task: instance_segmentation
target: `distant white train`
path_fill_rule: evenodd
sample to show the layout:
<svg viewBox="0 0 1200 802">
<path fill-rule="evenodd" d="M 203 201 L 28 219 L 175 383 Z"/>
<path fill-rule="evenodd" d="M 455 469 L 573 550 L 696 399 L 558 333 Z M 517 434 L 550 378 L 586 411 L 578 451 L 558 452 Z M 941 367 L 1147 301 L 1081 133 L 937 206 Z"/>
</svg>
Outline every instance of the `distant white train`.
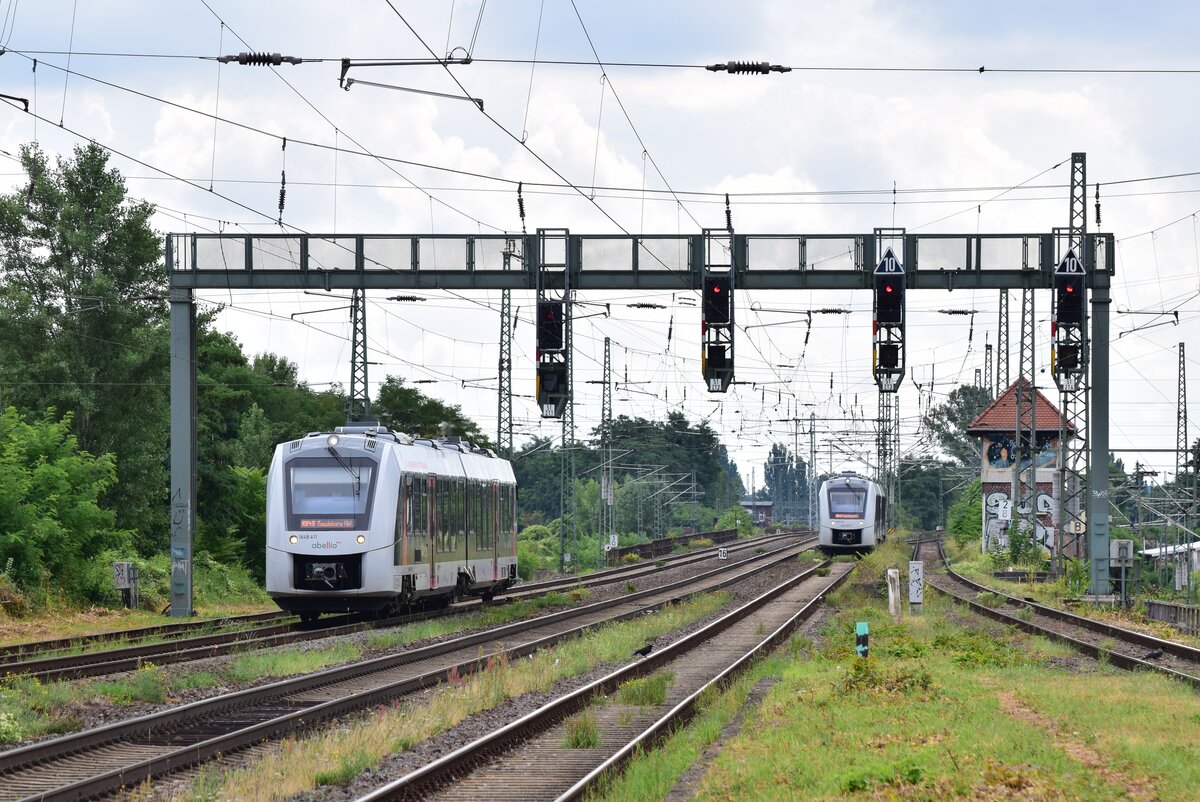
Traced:
<svg viewBox="0 0 1200 802">
<path fill-rule="evenodd" d="M 819 544 L 821 549 L 832 552 L 868 551 L 886 539 L 886 502 L 881 486 L 874 481 L 853 471 L 845 471 L 824 481 L 819 488 Z"/>
<path fill-rule="evenodd" d="M 281 608 L 311 621 L 324 612 L 396 612 L 415 605 L 443 606 L 459 596 L 474 595 L 489 599 L 516 581 L 516 485 L 510 463 L 456 438 L 416 439 L 375 427 L 345 426 L 328 433 L 315 433 L 277 446 L 268 474 L 266 526 L 266 576 L 268 593 Z"/>
</svg>

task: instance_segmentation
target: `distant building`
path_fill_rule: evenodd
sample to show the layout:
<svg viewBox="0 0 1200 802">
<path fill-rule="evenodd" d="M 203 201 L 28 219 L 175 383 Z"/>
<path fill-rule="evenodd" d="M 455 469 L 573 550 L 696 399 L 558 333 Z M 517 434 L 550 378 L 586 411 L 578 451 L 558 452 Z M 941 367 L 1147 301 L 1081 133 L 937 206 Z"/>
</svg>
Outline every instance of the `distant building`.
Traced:
<svg viewBox="0 0 1200 802">
<path fill-rule="evenodd" d="M 967 434 L 980 438 L 982 497 L 983 551 L 1007 548 L 1010 524 L 1020 519 L 1020 511 L 1011 507 L 1015 457 L 1017 390 L 1026 380 L 1022 378 L 1010 386 L 969 425 Z M 1061 413 L 1041 392 L 1036 391 L 1034 408 L 1036 429 L 1035 479 L 1036 493 L 1036 541 L 1052 553 L 1060 524 L 1058 520 L 1058 502 L 1060 495 L 1059 448 Z M 1010 511 L 1010 520 L 1001 519 L 1001 513 L 1007 506 Z M 1076 550 L 1082 546 L 1081 538 L 1075 538 Z M 1024 472 L 1029 462 L 1024 462 L 1020 469 Z M 1028 426 L 1028 417 L 1021 422 Z M 1071 552 L 1068 556 L 1082 556 Z"/>
<path fill-rule="evenodd" d="M 768 500 L 748 499 L 743 499 L 740 503 L 743 509 L 748 511 L 755 525 L 761 526 L 772 523 L 773 518 L 773 502 Z"/>
</svg>

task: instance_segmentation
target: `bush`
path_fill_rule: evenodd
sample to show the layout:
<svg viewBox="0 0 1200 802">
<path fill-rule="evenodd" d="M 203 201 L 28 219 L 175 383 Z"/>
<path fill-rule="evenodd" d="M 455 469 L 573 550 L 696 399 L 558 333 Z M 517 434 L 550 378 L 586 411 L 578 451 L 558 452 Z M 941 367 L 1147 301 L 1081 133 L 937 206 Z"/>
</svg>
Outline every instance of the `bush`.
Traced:
<svg viewBox="0 0 1200 802">
<path fill-rule="evenodd" d="M 753 531 L 753 521 L 748 511 L 739 505 L 727 509 L 719 518 L 716 525 L 716 530 L 737 529 L 739 536 L 745 537 L 751 535 Z"/>
<path fill-rule="evenodd" d="M 25 592 L 41 587 L 46 581 L 62 589 L 75 602 L 92 603 L 102 601 L 89 594 L 93 586 L 78 579 L 98 554 L 112 547 L 132 551 L 132 532 L 116 528 L 116 513 L 100 506 L 99 499 L 116 484 L 116 464 L 112 455 L 94 456 L 80 449 L 71 429 L 71 413 L 56 421 L 53 408 L 27 422 L 12 406 L 0 413 L 0 562 L 7 566 L 4 574 L 13 585 Z"/>
<path fill-rule="evenodd" d="M 712 538 L 695 538 L 688 541 L 688 547 L 692 549 L 707 548 L 714 545 Z"/>
<path fill-rule="evenodd" d="M 641 557 L 636 553 L 630 553 L 621 557 L 619 561 L 622 564 L 633 564 L 641 561 Z"/>
<path fill-rule="evenodd" d="M 980 539 L 982 535 L 982 492 L 980 480 L 976 479 L 967 487 L 959 498 L 954 502 L 946 513 L 947 533 L 961 546 L 971 541 Z"/>
</svg>

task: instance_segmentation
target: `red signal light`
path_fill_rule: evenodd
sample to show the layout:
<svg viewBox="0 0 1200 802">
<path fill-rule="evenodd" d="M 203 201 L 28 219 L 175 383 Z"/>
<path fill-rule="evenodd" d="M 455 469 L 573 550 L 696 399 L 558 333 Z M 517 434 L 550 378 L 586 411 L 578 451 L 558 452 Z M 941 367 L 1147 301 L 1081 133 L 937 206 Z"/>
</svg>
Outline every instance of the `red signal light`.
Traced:
<svg viewBox="0 0 1200 802">
<path fill-rule="evenodd" d="M 884 287 L 886 293 L 890 294 L 893 293 L 894 289 L 893 289 L 892 285 L 888 284 Z"/>
<path fill-rule="evenodd" d="M 712 289 L 713 289 L 714 294 L 718 294 L 722 291 L 719 285 L 714 285 Z"/>
<path fill-rule="evenodd" d="M 1073 284 L 1067 284 L 1064 289 L 1066 293 L 1071 294 L 1075 293 L 1075 288 Z"/>
</svg>

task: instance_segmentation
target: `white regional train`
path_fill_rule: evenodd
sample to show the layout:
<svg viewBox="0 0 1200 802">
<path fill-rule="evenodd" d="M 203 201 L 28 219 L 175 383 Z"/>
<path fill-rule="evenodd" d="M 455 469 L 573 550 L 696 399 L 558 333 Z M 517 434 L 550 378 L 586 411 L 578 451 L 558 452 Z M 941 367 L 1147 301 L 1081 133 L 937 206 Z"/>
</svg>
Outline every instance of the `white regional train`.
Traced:
<svg viewBox="0 0 1200 802">
<path fill-rule="evenodd" d="M 454 438 L 416 439 L 380 428 L 361 426 L 338 427 L 331 433 L 315 433 L 277 446 L 268 474 L 266 525 L 266 590 L 281 608 L 311 621 L 324 612 L 376 612 L 388 615 L 410 606 L 442 606 L 459 596 L 474 595 L 489 599 L 516 581 L 516 487 L 511 463 Z"/>
<path fill-rule="evenodd" d="M 845 471 L 824 481 L 819 488 L 819 547 L 828 552 L 869 551 L 886 539 L 885 517 L 886 501 L 881 486 L 874 481 L 853 471 Z"/>
</svg>

